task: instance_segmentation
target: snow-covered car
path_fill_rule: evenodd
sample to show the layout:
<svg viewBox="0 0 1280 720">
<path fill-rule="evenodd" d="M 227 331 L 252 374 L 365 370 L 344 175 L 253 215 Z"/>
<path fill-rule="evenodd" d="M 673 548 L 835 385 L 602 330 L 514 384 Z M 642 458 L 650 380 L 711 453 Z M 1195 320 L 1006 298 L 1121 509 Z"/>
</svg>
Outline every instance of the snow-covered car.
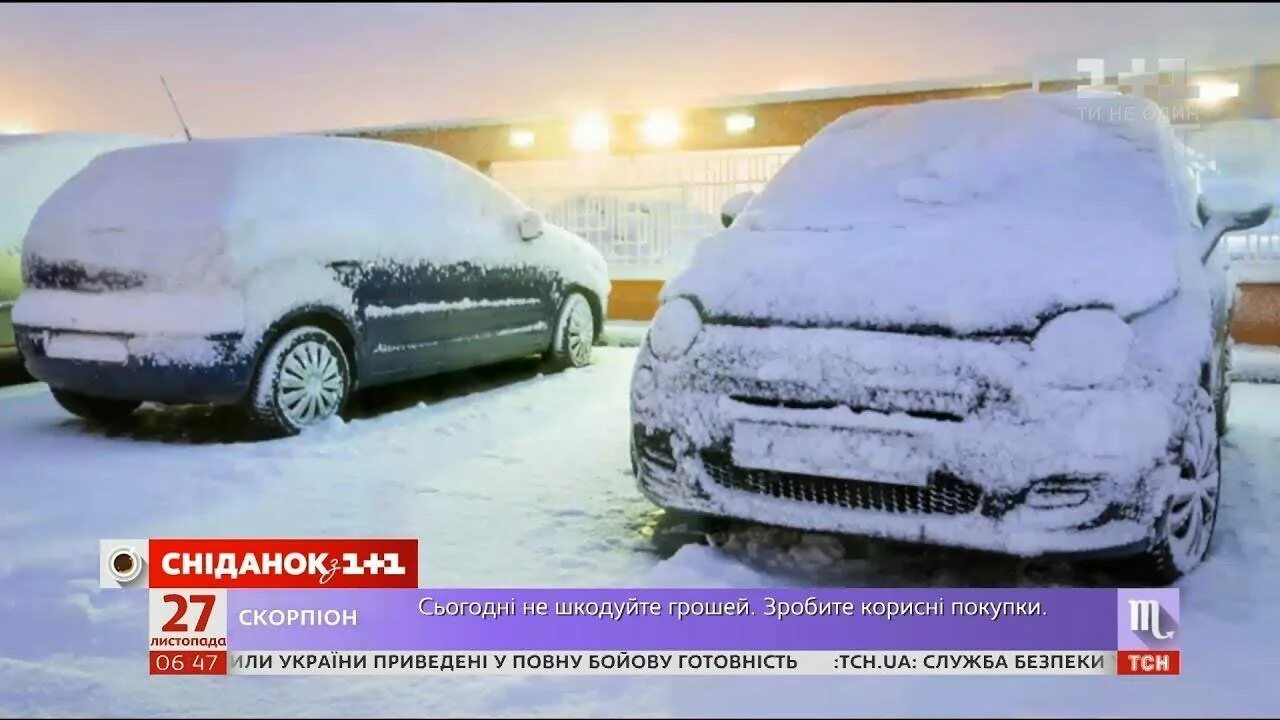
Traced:
<svg viewBox="0 0 1280 720">
<path fill-rule="evenodd" d="M 86 166 L 96 155 L 118 149 L 157 142 L 161 139 L 140 136 L 79 133 L 29 134 L 0 135 L 0 351 L 11 350 L 15 343 L 10 316 L 13 304 L 21 292 L 20 256 L 23 237 L 40 204 L 64 182 Z"/>
<path fill-rule="evenodd" d="M 1219 488 L 1218 450 L 1226 409 L 1226 317 L 1229 311 L 1218 241 L 1223 232 L 1264 222 L 1270 207 L 1210 214 L 1182 160 L 1186 151 L 1153 103 L 1134 97 L 1027 93 L 854 111 L 824 128 L 744 207 L 727 227 L 701 244 L 690 268 L 668 283 L 634 372 L 631 391 L 633 463 L 641 492 L 667 509 L 805 528 L 990 550 L 1021 556 L 1121 553 L 1151 579 L 1170 581 L 1202 561 L 1214 528 Z"/>
<path fill-rule="evenodd" d="M 50 385 L 57 400 L 72 413 L 101 422 L 122 419 L 143 402 L 241 404 L 270 431 L 291 434 L 339 413 L 353 390 L 542 352 L 557 366 L 585 366 L 605 316 L 610 285 L 602 256 L 581 239 L 547 222 L 480 172 L 438 152 L 390 142 L 316 137 L 276 137 L 192 142 L 119 151 L 98 158 L 56 192 L 39 210 L 24 241 L 23 270 L 27 288 L 13 309 L 18 338 L 29 372 Z"/>
</svg>

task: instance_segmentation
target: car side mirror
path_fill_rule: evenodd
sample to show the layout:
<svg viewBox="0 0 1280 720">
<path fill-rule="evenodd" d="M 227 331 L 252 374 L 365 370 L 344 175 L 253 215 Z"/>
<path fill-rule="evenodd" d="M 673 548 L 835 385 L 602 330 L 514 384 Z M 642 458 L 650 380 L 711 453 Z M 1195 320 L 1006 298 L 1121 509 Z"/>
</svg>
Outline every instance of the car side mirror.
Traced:
<svg viewBox="0 0 1280 720">
<path fill-rule="evenodd" d="M 722 206 L 721 213 L 721 220 L 723 227 L 728 228 L 741 213 L 755 196 L 755 192 L 751 191 L 748 191 L 736 194 L 727 199 Z"/>
<path fill-rule="evenodd" d="M 1270 219 L 1274 206 L 1270 203 L 1245 211 L 1214 211 L 1210 209 L 1202 195 L 1197 201 L 1196 212 L 1203 229 L 1204 249 L 1201 259 L 1202 263 L 1207 263 L 1226 233 L 1255 228 L 1265 223 Z"/>
<path fill-rule="evenodd" d="M 527 211 L 521 215 L 519 222 L 519 233 L 522 240 L 526 241 L 530 241 L 542 235 L 544 231 L 542 217 L 538 213 L 531 211 Z"/>
</svg>

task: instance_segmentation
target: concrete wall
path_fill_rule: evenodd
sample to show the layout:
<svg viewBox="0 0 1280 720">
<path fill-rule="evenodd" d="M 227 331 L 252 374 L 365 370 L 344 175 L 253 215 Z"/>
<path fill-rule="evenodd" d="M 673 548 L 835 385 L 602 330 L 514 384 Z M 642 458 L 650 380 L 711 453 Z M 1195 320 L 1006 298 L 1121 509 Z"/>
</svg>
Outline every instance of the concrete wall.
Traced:
<svg viewBox="0 0 1280 720">
<path fill-rule="evenodd" d="M 658 297 L 664 282 L 660 280 L 619 280 L 615 279 L 612 284 L 608 314 L 610 319 L 623 320 L 651 320 L 658 308 Z"/>
</svg>

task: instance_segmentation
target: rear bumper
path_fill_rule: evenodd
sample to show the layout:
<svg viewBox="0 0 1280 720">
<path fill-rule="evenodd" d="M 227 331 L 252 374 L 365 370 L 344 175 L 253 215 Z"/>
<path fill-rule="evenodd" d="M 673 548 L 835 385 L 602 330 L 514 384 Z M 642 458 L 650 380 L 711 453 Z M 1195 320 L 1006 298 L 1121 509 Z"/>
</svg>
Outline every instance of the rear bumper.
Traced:
<svg viewBox="0 0 1280 720">
<path fill-rule="evenodd" d="M 51 357 L 46 352 L 47 340 L 56 330 L 18 326 L 16 332 L 19 349 L 30 374 L 54 387 L 104 398 L 173 404 L 236 404 L 244 398 L 251 383 L 254 364 L 252 354 L 243 352 L 240 334 L 229 334 L 181 340 L 189 346 L 203 347 L 215 361 L 207 363 L 184 363 L 131 351 L 124 362 L 112 362 Z M 131 348 L 153 347 L 157 339 L 144 336 L 96 335 L 122 340 Z"/>
</svg>

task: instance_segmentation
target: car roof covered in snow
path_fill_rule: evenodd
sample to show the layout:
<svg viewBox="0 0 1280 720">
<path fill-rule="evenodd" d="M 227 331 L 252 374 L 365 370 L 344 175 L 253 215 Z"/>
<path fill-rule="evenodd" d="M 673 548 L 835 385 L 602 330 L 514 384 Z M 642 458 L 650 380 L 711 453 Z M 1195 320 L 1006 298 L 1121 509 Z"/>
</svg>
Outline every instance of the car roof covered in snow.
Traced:
<svg viewBox="0 0 1280 720">
<path fill-rule="evenodd" d="M 161 177 L 166 185 L 178 185 L 171 200 L 181 199 L 186 210 L 216 205 L 225 210 L 257 193 L 283 201 L 284 194 L 324 194 L 341 190 L 358 194 L 358 188 L 375 188 L 383 195 L 395 193 L 395 186 L 419 179 L 449 177 L 460 173 L 479 174 L 470 167 L 446 155 L 413 145 L 375 140 L 305 136 L 274 136 L 264 137 L 199 140 L 140 148 L 100 158 L 79 181 L 78 203 L 125 178 Z"/>
<path fill-rule="evenodd" d="M 527 206 L 478 171 L 447 155 L 406 144 L 364 139 L 282 136 L 278 137 L 203 140 L 129 149 L 101 156 L 55 193 L 33 220 L 24 246 L 28 257 L 124 270 L 188 285 L 199 278 L 228 280 L 283 262 L 304 259 L 321 262 L 435 258 L 440 260 L 504 256 L 518 240 L 517 222 Z M 529 255 L 550 252 L 545 243 L 533 243 Z"/>
<path fill-rule="evenodd" d="M 852 227 L 924 225 L 936 222 L 975 221 L 988 228 L 989 211 L 997 208 L 1006 219 L 1024 219 L 1041 226 L 1049 216 L 1060 222 L 1094 225 L 1100 220 L 1166 225 L 1172 209 L 1186 219 L 1193 217 L 1194 193 L 1180 173 L 1185 150 L 1159 108 L 1151 101 L 1128 94 L 1041 93 L 1022 91 L 991 98 L 949 100 L 861 109 L 845 115 L 823 128 L 779 171 L 745 215 L 758 228 L 835 230 Z"/>
<path fill-rule="evenodd" d="M 205 140 L 137 148 L 100 157 L 58 195 L 59 213 L 43 219 L 49 223 L 110 222 L 216 222 L 222 231 L 245 229 L 239 225 L 285 214 L 327 215 L 326 223 L 345 209 L 356 208 L 394 215 L 397 209 L 418 208 L 425 204 L 444 205 L 452 199 L 446 191 L 457 191 L 460 182 L 484 183 L 504 193 L 474 169 L 442 153 L 405 144 L 375 140 L 294 136 Z"/>
</svg>

